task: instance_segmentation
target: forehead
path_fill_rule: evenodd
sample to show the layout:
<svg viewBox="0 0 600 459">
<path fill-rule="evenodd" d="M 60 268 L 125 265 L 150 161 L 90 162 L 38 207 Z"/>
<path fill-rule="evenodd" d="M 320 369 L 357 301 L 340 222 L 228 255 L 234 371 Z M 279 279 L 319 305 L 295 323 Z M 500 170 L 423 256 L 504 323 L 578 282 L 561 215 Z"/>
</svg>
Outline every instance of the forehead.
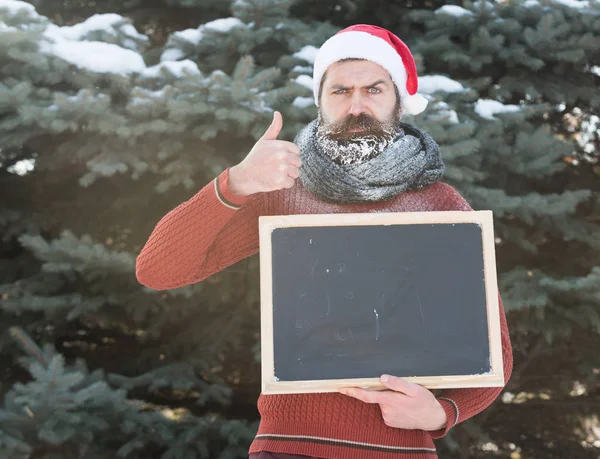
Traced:
<svg viewBox="0 0 600 459">
<path fill-rule="evenodd" d="M 383 80 L 391 84 L 392 81 L 388 71 L 379 65 L 373 62 L 365 60 L 353 60 L 349 61 L 343 61 L 332 64 L 327 70 L 326 85 L 340 84 L 348 86 L 357 85 L 370 84 L 378 80 Z"/>
</svg>

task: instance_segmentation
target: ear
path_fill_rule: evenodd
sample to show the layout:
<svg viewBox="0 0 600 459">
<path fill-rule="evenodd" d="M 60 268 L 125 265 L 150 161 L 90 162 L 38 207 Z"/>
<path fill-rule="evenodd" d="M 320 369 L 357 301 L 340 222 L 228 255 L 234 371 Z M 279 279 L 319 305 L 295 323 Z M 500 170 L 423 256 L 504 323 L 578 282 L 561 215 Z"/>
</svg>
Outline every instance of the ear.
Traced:
<svg viewBox="0 0 600 459">
<path fill-rule="evenodd" d="M 321 105 L 322 94 L 324 86 L 328 71 L 326 69 L 320 82 L 320 83 L 318 95 L 317 106 L 320 107 Z"/>
<path fill-rule="evenodd" d="M 396 98 L 396 103 L 395 108 L 398 119 L 399 121 L 402 117 L 404 112 L 402 101 L 402 97 L 395 83 L 393 83 L 394 90 Z"/>
</svg>

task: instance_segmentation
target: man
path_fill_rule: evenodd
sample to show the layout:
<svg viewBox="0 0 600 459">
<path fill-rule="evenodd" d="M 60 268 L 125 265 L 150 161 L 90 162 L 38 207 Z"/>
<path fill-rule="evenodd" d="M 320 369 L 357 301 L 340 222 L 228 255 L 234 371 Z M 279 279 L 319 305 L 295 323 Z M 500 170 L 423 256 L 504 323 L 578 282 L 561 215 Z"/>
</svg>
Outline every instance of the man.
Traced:
<svg viewBox="0 0 600 459">
<path fill-rule="evenodd" d="M 142 284 L 155 289 L 169 289 L 200 281 L 222 269 L 258 251 L 258 216 L 263 215 L 315 214 L 333 213 L 473 210 L 454 189 L 440 181 L 444 168 L 437 144 L 424 131 L 400 121 L 402 112 L 417 114 L 425 109 L 426 100 L 417 93 L 417 73 L 411 53 L 402 41 L 387 30 L 372 26 L 359 25 L 340 31 L 320 48 L 314 64 L 314 96 L 320 115 L 300 132 L 293 143 L 276 139 L 282 127 L 282 116 L 276 111 L 272 124 L 241 163 L 223 172 L 194 196 L 167 214 L 157 225 L 137 260 L 137 277 Z M 431 391 L 393 376 L 382 375 L 381 380 L 389 390 L 372 392 L 352 387 L 339 393 L 276 395 L 261 395 L 258 402 L 261 419 L 259 430 L 250 448 L 251 458 L 388 458 L 401 455 L 407 459 L 437 457 L 432 439 L 441 438 L 454 426 L 487 408 L 501 392 L 501 388 L 448 389 L 435 396 Z M 500 301 L 502 340 L 505 381 L 509 379 L 512 369 L 512 352 L 503 307 Z"/>
</svg>

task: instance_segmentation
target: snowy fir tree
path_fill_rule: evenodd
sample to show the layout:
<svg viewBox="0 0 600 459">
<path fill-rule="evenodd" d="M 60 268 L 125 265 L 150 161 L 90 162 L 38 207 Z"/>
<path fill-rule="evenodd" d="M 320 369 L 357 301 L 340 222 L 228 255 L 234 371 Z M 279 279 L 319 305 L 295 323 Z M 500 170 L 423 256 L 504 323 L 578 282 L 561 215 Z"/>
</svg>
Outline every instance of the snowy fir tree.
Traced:
<svg viewBox="0 0 600 459">
<path fill-rule="evenodd" d="M 407 42 L 417 57 L 421 90 L 431 101 L 425 113 L 403 119 L 428 131 L 440 145 L 446 168 L 445 180 L 460 191 L 474 208 L 494 211 L 499 280 L 514 348 L 515 371 L 502 396 L 485 412 L 453 429 L 438 445 L 441 458 L 597 458 L 600 447 L 600 353 L 600 2 L 596 0 L 524 0 L 462 2 L 358 0 L 169 0 L 116 2 L 0 0 L 0 409 L 0 458 L 244 458 L 257 427 L 256 399 L 260 389 L 258 259 L 251 257 L 200 283 L 160 293 L 141 286 L 135 279 L 135 258 L 157 221 L 168 211 L 191 196 L 225 168 L 241 161 L 272 119 L 273 109 L 282 112 L 285 126 L 280 137 L 289 140 L 317 114 L 312 97 L 312 67 L 318 46 L 339 29 L 356 22 L 388 27 Z"/>
</svg>

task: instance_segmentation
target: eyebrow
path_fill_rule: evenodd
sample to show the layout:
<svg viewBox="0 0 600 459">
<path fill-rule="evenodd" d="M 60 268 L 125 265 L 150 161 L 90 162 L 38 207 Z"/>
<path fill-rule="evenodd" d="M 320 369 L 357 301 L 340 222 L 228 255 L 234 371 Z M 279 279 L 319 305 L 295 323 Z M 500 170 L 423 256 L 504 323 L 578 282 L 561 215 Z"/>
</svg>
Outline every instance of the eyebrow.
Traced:
<svg viewBox="0 0 600 459">
<path fill-rule="evenodd" d="M 365 86 L 363 86 L 363 89 L 368 89 L 376 86 L 380 84 L 382 84 L 386 85 L 386 81 L 382 79 L 380 79 L 369 85 Z M 349 87 L 339 84 L 335 84 L 331 86 L 331 89 L 349 89 Z"/>
</svg>

